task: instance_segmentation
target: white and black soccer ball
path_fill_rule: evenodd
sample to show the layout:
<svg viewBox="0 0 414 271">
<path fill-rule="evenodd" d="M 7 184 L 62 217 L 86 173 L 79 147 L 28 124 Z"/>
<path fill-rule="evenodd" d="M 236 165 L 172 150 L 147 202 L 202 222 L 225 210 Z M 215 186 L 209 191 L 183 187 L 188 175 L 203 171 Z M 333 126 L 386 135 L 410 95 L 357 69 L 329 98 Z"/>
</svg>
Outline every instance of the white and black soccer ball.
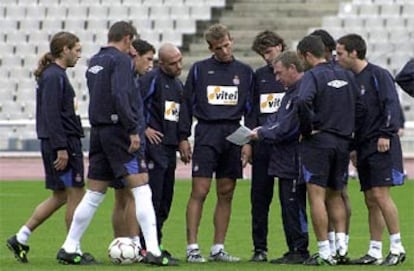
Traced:
<svg viewBox="0 0 414 271">
<path fill-rule="evenodd" d="M 136 262 L 139 255 L 139 249 L 131 239 L 126 237 L 120 237 L 115 239 L 110 243 L 110 244 L 108 248 L 108 255 L 112 263 L 117 264 L 130 264 Z"/>
</svg>

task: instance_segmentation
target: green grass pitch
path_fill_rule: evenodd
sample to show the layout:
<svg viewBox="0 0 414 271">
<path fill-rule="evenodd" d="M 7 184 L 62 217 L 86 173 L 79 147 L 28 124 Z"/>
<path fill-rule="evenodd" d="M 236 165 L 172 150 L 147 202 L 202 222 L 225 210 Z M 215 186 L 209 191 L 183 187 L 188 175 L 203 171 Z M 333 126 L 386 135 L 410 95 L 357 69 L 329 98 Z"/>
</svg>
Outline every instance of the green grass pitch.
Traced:
<svg viewBox="0 0 414 271">
<path fill-rule="evenodd" d="M 93 253 L 98 259 L 103 261 L 103 265 L 97 266 L 63 266 L 58 264 L 55 259 L 57 251 L 62 244 L 66 234 L 62 210 L 55 214 L 43 225 L 38 228 L 29 240 L 31 250 L 28 255 L 30 264 L 19 264 L 5 246 L 5 240 L 16 232 L 25 221 L 39 202 L 49 195 L 41 181 L 22 181 L 14 182 L 0 181 L 0 270 L 94 270 L 149 270 L 155 267 L 139 264 L 124 266 L 113 266 L 107 257 L 107 247 L 112 239 L 112 231 L 110 222 L 113 198 L 113 192 L 109 190 L 105 200 L 97 212 L 82 241 L 82 250 Z M 242 263 L 221 263 L 187 264 L 184 259 L 186 243 L 185 238 L 185 209 L 191 187 L 191 182 L 185 181 L 177 181 L 174 200 L 169 220 L 167 221 L 164 232 L 164 246 L 176 256 L 182 260 L 180 266 L 172 269 L 181 270 L 280 270 L 286 271 L 295 270 L 319 270 L 323 269 L 348 270 L 380 270 L 384 267 L 362 266 L 309 267 L 290 265 L 279 266 L 266 263 L 255 264 L 247 262 L 252 253 L 250 204 L 249 196 L 250 182 L 242 179 L 238 184 L 234 198 L 232 216 L 226 242 L 226 250 L 235 255 L 242 257 Z M 392 189 L 393 197 L 399 209 L 402 236 L 404 245 L 407 251 L 407 259 L 405 263 L 393 269 L 396 270 L 414 270 L 414 181 L 408 181 L 404 186 Z M 352 202 L 352 210 L 351 233 L 349 253 L 351 257 L 362 256 L 367 250 L 369 239 L 367 223 L 367 214 L 362 195 L 359 191 L 359 184 L 355 181 L 350 181 L 349 190 Z M 275 195 L 271 210 L 271 217 L 268 240 L 269 246 L 269 258 L 279 257 L 285 252 L 286 246 L 282 229 L 277 193 L 275 189 Z M 212 216 L 215 200 L 214 182 L 206 203 L 199 232 L 199 242 L 203 253 L 206 257 L 212 243 L 213 234 Z M 386 231 L 383 236 L 383 255 L 387 255 L 389 248 L 388 235 Z M 316 244 L 312 228 L 310 226 L 310 250 L 313 254 L 316 250 Z"/>
</svg>

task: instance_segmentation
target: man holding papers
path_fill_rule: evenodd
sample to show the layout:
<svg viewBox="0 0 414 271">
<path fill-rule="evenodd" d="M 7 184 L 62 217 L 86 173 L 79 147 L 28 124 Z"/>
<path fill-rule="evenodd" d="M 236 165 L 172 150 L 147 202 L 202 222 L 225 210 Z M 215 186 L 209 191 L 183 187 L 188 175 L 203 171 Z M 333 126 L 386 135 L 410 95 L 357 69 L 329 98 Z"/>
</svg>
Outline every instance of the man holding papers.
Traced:
<svg viewBox="0 0 414 271">
<path fill-rule="evenodd" d="M 299 163 L 298 159 L 299 131 L 299 121 L 297 111 L 297 99 L 300 81 L 303 75 L 303 65 L 296 53 L 291 51 L 285 51 L 273 61 L 273 66 L 276 77 L 287 89 L 285 96 L 282 99 L 280 107 L 277 114 L 270 116 L 264 126 L 258 127 L 253 130 L 250 136 L 251 140 L 263 140 L 268 142 L 274 144 L 268 171 L 269 175 L 276 176 L 279 178 L 279 199 L 281 204 L 283 225 L 286 240 L 289 250 L 280 258 L 271 261 L 271 263 L 278 264 L 300 264 L 309 257 L 308 246 L 308 232 L 306 212 L 306 187 L 304 182 L 299 179 Z"/>
</svg>

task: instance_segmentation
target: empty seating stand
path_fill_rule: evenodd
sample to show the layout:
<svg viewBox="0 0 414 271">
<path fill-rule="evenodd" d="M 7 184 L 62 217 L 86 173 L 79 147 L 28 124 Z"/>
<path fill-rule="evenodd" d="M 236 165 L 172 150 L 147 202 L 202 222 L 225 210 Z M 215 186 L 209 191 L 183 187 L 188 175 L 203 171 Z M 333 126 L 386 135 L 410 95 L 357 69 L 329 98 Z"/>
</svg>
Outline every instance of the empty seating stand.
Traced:
<svg viewBox="0 0 414 271">
<path fill-rule="evenodd" d="M 132 22 L 137 28 L 142 38 L 146 39 L 157 47 L 164 42 L 172 42 L 178 46 L 182 45 L 183 35 L 196 33 L 196 20 L 209 20 L 211 15 L 211 7 L 225 7 L 225 0 L 58 0 L 0 0 L 0 73 L 1 79 L 0 120 L 1 126 L 10 122 L 8 136 L 18 136 L 14 131 L 12 123 L 26 121 L 32 123 L 34 115 L 34 94 L 35 84 L 33 72 L 41 55 L 48 50 L 48 42 L 53 34 L 63 30 L 72 32 L 79 36 L 82 46 L 82 60 L 73 68 L 68 70 L 68 75 L 78 96 L 83 97 L 79 101 L 79 112 L 83 118 L 87 118 L 87 105 L 88 101 L 84 75 L 88 58 L 106 43 L 108 27 L 115 21 L 124 20 Z"/>
</svg>

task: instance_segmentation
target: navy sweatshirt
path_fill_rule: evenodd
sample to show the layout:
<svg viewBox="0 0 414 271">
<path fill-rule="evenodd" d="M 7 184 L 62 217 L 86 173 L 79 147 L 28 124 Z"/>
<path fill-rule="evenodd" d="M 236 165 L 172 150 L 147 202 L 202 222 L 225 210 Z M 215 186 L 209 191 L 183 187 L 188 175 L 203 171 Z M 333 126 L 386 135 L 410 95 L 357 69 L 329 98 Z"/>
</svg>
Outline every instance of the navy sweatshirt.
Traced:
<svg viewBox="0 0 414 271">
<path fill-rule="evenodd" d="M 163 72 L 160 68 L 156 68 L 140 78 L 140 86 L 144 101 L 145 106 L 144 113 L 146 125 L 164 134 L 162 141 L 163 144 L 168 145 L 178 145 L 178 126 L 180 107 L 182 102 L 183 88 L 182 82 L 177 78 L 170 76 Z"/>
<path fill-rule="evenodd" d="M 230 121 L 238 122 L 244 115 L 246 126 L 253 128 L 252 120 L 248 116 L 251 112 L 254 83 L 254 75 L 252 69 L 247 65 L 237 60 L 226 63 L 220 62 L 213 57 L 194 63 L 190 70 L 184 88 L 184 100 L 180 112 L 179 132 L 180 136 L 180 140 L 187 139 L 191 133 L 192 118 L 195 117 L 200 121 L 215 122 Z"/>
<path fill-rule="evenodd" d="M 271 160 L 270 160 L 268 172 L 269 174 L 283 178 L 290 178 L 294 179 L 298 178 L 299 172 L 298 157 L 299 133 L 299 120 L 297 106 L 300 81 L 299 79 L 294 85 L 290 86 L 282 100 L 278 112 L 269 116 L 266 123 L 258 131 L 259 138 L 270 144 L 273 144 Z"/>
<path fill-rule="evenodd" d="M 120 51 L 114 47 L 102 47 L 98 53 L 91 58 L 88 69 L 86 73 L 87 84 L 89 91 L 90 98 L 89 111 L 89 119 L 92 126 L 113 125 L 122 125 L 129 134 L 138 134 L 138 129 L 137 125 L 136 90 L 134 79 L 133 64 L 131 59 L 127 54 Z"/>
<path fill-rule="evenodd" d="M 269 65 L 266 65 L 256 70 L 255 75 L 255 86 L 253 108 L 253 115 L 254 127 L 260 126 L 264 124 L 269 116 L 274 113 L 277 112 L 281 104 L 281 100 L 285 94 L 285 88 L 280 82 L 276 80 L 275 75 L 273 71 L 273 67 Z"/>
<path fill-rule="evenodd" d="M 74 102 L 75 96 L 75 92 L 68 79 L 65 69 L 53 63 L 44 70 L 37 82 L 38 86 L 36 90 L 36 126 L 37 134 L 39 139 L 49 139 L 51 145 L 54 150 L 67 149 L 67 136 L 83 137 L 83 131 L 79 116 L 75 114 L 75 107 Z"/>
<path fill-rule="evenodd" d="M 331 63 L 326 62 L 317 65 L 311 69 L 305 72 L 300 86 L 298 104 L 300 123 L 300 128 L 302 135 L 307 136 L 314 130 L 326 132 L 342 137 L 351 139 L 354 131 L 357 106 L 357 101 L 359 94 L 359 90 L 354 77 L 352 73 Z"/>
<path fill-rule="evenodd" d="M 354 75 L 355 76 L 361 91 L 361 99 L 364 105 L 365 113 L 361 119 L 356 131 L 356 141 L 360 144 L 369 141 L 373 139 L 376 140 L 380 137 L 386 138 L 390 138 L 397 134 L 398 130 L 401 126 L 401 109 L 398 96 L 392 76 L 388 71 L 378 66 L 369 63 L 360 73 Z"/>
</svg>

